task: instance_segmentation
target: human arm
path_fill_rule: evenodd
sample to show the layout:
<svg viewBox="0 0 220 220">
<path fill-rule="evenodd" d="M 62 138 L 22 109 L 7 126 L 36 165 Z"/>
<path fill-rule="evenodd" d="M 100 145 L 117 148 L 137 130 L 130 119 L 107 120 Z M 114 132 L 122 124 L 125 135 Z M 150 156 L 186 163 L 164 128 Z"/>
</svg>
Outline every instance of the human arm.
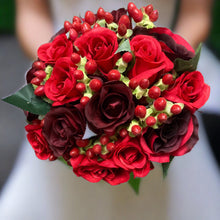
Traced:
<svg viewBox="0 0 220 220">
<path fill-rule="evenodd" d="M 44 0 L 16 0 L 16 31 L 17 37 L 25 53 L 32 59 L 37 59 L 37 50 L 40 45 L 49 41 L 52 35 L 53 31 L 53 27 L 51 15 L 48 1 Z"/>
<path fill-rule="evenodd" d="M 180 9 L 179 14 L 175 28 L 175 32 L 182 36 L 183 37 L 192 45 L 194 49 L 198 46 L 199 43 L 205 41 L 208 35 L 211 25 L 211 14 L 213 2 L 213 0 L 182 0 L 180 3 Z"/>
</svg>

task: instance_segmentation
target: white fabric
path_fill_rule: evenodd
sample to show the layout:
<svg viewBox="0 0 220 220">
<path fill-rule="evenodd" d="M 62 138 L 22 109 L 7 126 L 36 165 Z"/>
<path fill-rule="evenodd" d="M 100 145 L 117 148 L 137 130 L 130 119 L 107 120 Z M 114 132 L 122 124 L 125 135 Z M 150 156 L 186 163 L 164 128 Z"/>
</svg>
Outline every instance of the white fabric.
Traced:
<svg viewBox="0 0 220 220">
<path fill-rule="evenodd" d="M 93 184 L 75 176 L 71 170 L 58 161 L 54 162 L 42 161 L 36 158 L 30 145 L 25 141 L 14 169 L 2 192 L 0 199 L 0 219 L 9 220 L 56 220 L 67 219 L 82 220 L 87 219 L 94 220 L 98 219 L 109 220 L 146 220 L 188 220 L 192 219 L 197 220 L 218 220 L 220 207 L 220 179 L 217 166 L 212 155 L 206 135 L 200 120 L 200 128 L 199 132 L 200 140 L 192 151 L 192 152 L 184 156 L 175 158 L 171 165 L 167 179 L 163 181 L 160 167 L 156 166 L 147 177 L 143 179 L 140 189 L 140 195 L 136 196 L 130 187 L 127 183 L 116 186 L 111 186 L 104 182 L 97 183 Z M 214 72 L 214 79 L 218 78 L 219 65 L 218 61 L 211 57 L 210 53 L 205 49 L 202 54 L 200 68 L 209 82 L 211 74 Z M 72 10 L 71 3 L 56 0 L 51 2 L 56 18 L 57 29 L 59 24 L 63 24 L 65 17 L 71 19 L 70 15 Z M 97 8 L 102 4 L 102 0 L 96 1 L 86 0 L 78 7 L 75 3 L 74 10 L 83 12 L 91 7 Z M 110 10 L 116 8 L 115 3 L 124 5 L 127 0 L 113 0 L 109 1 L 105 1 L 105 8 Z M 172 11 L 166 1 L 160 1 L 163 6 L 160 10 L 160 14 L 168 14 Z M 217 112 L 218 105 L 214 105 L 214 99 L 219 96 L 213 96 L 220 90 L 214 90 L 211 94 L 210 109 L 214 106 Z M 144 5 L 143 1 L 137 1 L 140 6 Z M 159 1 L 154 1 L 155 5 L 159 3 Z M 203 71 L 207 66 L 208 60 L 208 69 Z M 166 6 L 166 10 L 162 9 Z M 209 84 L 213 84 L 212 80 Z"/>
</svg>

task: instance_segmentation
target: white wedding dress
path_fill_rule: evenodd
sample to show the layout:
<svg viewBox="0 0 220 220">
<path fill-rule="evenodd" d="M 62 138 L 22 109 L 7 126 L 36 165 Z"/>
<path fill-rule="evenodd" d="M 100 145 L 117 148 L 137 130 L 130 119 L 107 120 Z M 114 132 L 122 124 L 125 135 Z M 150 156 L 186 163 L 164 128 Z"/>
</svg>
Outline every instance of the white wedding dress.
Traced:
<svg viewBox="0 0 220 220">
<path fill-rule="evenodd" d="M 111 186 L 104 182 L 95 183 L 90 183 L 83 179 L 75 176 L 70 168 L 68 168 L 58 161 L 53 162 L 43 161 L 37 159 L 31 147 L 25 139 L 19 156 L 11 175 L 4 188 L 0 198 L 0 219 L 5 220 L 64 220 L 68 219 L 81 220 L 87 219 L 98 220 L 164 220 L 215 220 L 219 219 L 220 201 L 220 180 L 217 166 L 215 162 L 203 127 L 200 120 L 199 141 L 191 152 L 184 156 L 175 158 L 172 162 L 167 179 L 163 180 L 161 169 L 158 165 L 146 178 L 142 179 L 140 190 L 140 195 L 136 196 L 133 191 L 127 183 L 116 186 Z M 56 1 L 51 1 L 54 14 L 55 25 L 58 30 L 62 25 L 65 19 L 71 20 L 72 16 L 81 13 L 82 17 L 87 9 L 95 12 L 100 6 L 109 11 L 125 5 L 130 1 L 126 0 L 116 0 L 106 1 L 98 0 L 94 1 L 90 0 L 85 1 L 83 0 L 75 1 L 74 5 L 72 1 Z M 164 27 L 171 23 L 171 17 L 165 14 L 173 14 L 174 6 L 174 0 L 167 1 L 154 1 L 153 3 L 160 13 L 160 17 L 159 21 Z M 209 80 L 213 70 L 217 74 L 220 67 L 218 62 L 202 53 L 200 68 L 205 69 L 206 59 L 210 59 L 209 63 L 213 69 L 208 68 L 204 74 Z M 136 2 L 139 7 L 149 4 L 148 2 L 141 0 Z M 212 107 L 213 101 L 212 92 L 209 106 Z"/>
</svg>

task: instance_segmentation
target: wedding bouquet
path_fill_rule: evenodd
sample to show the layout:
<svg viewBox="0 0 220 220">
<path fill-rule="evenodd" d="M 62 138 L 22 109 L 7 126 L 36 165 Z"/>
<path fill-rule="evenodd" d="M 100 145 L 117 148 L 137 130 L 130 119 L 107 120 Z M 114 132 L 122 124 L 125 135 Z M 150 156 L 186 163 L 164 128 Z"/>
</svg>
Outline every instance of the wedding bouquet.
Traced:
<svg viewBox="0 0 220 220">
<path fill-rule="evenodd" d="M 202 74 L 196 70 L 200 52 L 200 48 L 195 52 L 191 46 L 180 36 L 163 27 L 156 27 L 153 22 L 158 19 L 158 11 L 151 5 L 138 9 L 133 3 L 129 3 L 127 9 L 121 8 L 110 13 L 100 7 L 95 15 L 92 11 L 86 11 L 84 19 L 74 15 L 72 23 L 65 20 L 64 27 L 49 42 L 40 46 L 38 50 L 38 58 L 26 75 L 27 85 L 14 94 L 3 100 L 23 109 L 26 113 L 28 124 L 25 128 L 27 132 L 27 138 L 39 159 L 52 161 L 58 159 L 64 161 L 67 165 L 72 167 L 73 171 L 77 176 L 82 177 L 91 182 L 105 181 L 114 186 L 128 181 L 137 192 L 141 177 L 145 177 L 153 168 L 153 161 L 162 164 L 163 171 L 165 176 L 172 158 L 176 156 L 181 156 L 191 151 L 198 139 L 198 123 L 194 113 L 205 104 L 209 96 L 210 88 L 204 81 Z"/>
</svg>

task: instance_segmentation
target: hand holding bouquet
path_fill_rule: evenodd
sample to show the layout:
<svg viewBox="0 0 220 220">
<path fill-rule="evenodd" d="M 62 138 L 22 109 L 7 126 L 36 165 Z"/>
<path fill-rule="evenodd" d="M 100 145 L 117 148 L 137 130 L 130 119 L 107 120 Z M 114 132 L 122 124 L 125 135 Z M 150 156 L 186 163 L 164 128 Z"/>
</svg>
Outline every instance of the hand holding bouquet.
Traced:
<svg viewBox="0 0 220 220">
<path fill-rule="evenodd" d="M 209 96 L 210 88 L 204 81 L 202 74 L 196 70 L 200 49 L 196 52 L 183 38 L 173 33 L 169 29 L 155 26 L 153 22 L 158 19 L 158 11 L 151 5 L 138 9 L 133 3 L 129 3 L 127 9 L 123 8 L 107 13 L 103 8 L 99 8 L 96 14 L 90 11 L 86 11 L 84 19 L 74 15 L 72 23 L 65 20 L 64 27 L 49 42 L 40 46 L 38 50 L 38 58 L 27 73 L 27 85 L 15 94 L 3 100 L 23 109 L 27 116 L 28 124 L 25 128 L 27 132 L 27 137 L 36 154 L 39 159 L 52 161 L 58 159 L 65 161 L 67 165 L 72 167 L 74 173 L 91 182 L 105 181 L 112 185 L 120 184 L 128 181 L 138 192 L 138 186 L 141 177 L 145 177 L 153 168 L 153 162 L 161 163 L 165 175 L 170 162 L 176 156 L 181 156 L 191 151 L 198 139 L 198 123 L 194 113 L 205 104 Z"/>
</svg>

